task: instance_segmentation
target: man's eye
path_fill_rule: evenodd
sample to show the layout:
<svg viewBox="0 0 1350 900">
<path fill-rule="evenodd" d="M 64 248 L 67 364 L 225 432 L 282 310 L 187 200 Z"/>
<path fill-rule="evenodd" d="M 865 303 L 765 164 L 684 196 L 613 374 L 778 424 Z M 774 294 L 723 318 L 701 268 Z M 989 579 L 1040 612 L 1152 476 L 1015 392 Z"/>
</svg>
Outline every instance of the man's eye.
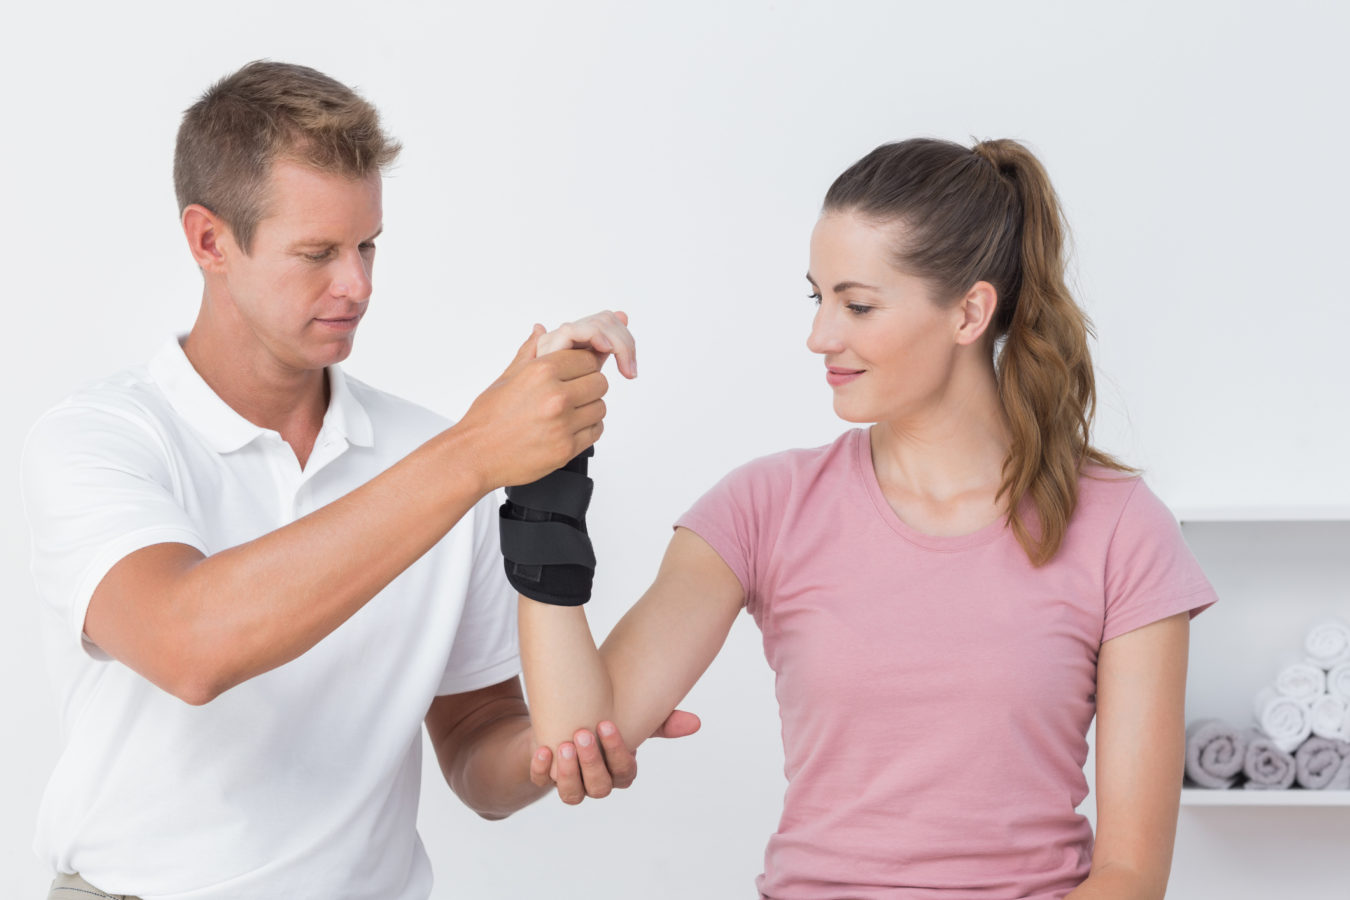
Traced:
<svg viewBox="0 0 1350 900">
<path fill-rule="evenodd" d="M 376 248 L 375 242 L 367 242 L 361 244 L 359 249 L 363 252 L 373 252 Z"/>
<path fill-rule="evenodd" d="M 303 254 L 306 259 L 315 262 L 320 262 L 328 259 L 331 255 L 331 250 L 325 250 L 318 253 L 307 253 Z"/>
</svg>

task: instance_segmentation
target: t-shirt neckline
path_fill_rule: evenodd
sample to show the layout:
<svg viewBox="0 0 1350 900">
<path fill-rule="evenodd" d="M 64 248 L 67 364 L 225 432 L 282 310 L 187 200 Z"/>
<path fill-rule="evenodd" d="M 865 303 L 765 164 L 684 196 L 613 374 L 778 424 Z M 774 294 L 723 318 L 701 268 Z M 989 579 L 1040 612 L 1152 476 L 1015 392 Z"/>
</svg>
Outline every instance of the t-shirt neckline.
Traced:
<svg viewBox="0 0 1350 900">
<path fill-rule="evenodd" d="M 850 435 L 853 445 L 853 456 L 863 488 L 871 501 L 879 517 L 897 534 L 911 543 L 929 549 L 943 551 L 957 551 L 989 543 L 995 540 L 1006 532 L 1006 520 L 1001 516 L 977 530 L 963 535 L 946 536 L 934 535 L 921 532 L 906 524 L 893 510 L 882 492 L 871 456 L 870 431 L 866 428 L 853 429 Z"/>
</svg>

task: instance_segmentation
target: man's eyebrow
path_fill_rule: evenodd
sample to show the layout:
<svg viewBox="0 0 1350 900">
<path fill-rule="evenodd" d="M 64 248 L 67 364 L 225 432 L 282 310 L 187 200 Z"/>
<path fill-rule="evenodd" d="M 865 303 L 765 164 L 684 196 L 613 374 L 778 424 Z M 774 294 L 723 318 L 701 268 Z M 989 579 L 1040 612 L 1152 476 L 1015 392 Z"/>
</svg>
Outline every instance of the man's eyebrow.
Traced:
<svg viewBox="0 0 1350 900">
<path fill-rule="evenodd" d="M 839 293 L 851 289 L 862 289 L 876 291 L 880 289 L 877 287 L 854 281 L 844 281 L 835 285 L 833 289 L 833 293 Z M 816 283 L 809 272 L 805 276 L 812 286 L 817 287 Z"/>
<path fill-rule="evenodd" d="M 292 249 L 301 248 L 323 248 L 336 246 L 340 242 L 321 237 L 314 237 L 298 240 L 291 245 Z M 377 239 L 383 233 L 383 226 L 381 225 L 374 234 L 362 241 L 362 243 L 368 243 Z"/>
</svg>

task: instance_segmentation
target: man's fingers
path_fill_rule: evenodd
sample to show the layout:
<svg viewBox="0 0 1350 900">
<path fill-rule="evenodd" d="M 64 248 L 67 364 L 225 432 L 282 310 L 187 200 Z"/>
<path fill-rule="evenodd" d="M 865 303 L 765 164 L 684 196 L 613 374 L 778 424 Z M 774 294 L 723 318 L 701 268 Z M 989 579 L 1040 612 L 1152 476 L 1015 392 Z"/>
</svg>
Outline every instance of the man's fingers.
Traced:
<svg viewBox="0 0 1350 900">
<path fill-rule="evenodd" d="M 541 364 L 551 367 L 553 374 L 558 380 L 566 382 L 594 373 L 598 373 L 601 367 L 601 360 L 598 360 L 592 351 L 581 349 L 565 349 L 540 357 Z"/>
<path fill-rule="evenodd" d="M 585 797 L 585 791 L 579 766 L 575 747 L 570 743 L 562 743 L 558 749 L 554 777 L 557 787 L 557 793 L 562 802 L 571 805 L 580 804 Z"/>
<path fill-rule="evenodd" d="M 671 713 L 653 735 L 654 737 L 673 738 L 685 737 L 698 731 L 701 726 L 701 721 L 697 715 L 678 709 Z"/>
<path fill-rule="evenodd" d="M 626 745 L 614 724 L 609 722 L 600 722 L 597 729 L 606 762 L 608 774 L 615 788 L 624 789 L 630 786 L 636 778 L 637 766 L 635 755 Z"/>
<path fill-rule="evenodd" d="M 601 420 L 588 428 L 584 428 L 573 435 L 573 443 L 572 456 L 574 457 L 597 443 L 603 433 L 604 425 Z"/>
<path fill-rule="evenodd" d="M 580 408 L 600 399 L 607 393 L 609 385 L 608 379 L 601 373 L 596 371 L 563 382 L 562 387 L 573 408 Z"/>
<path fill-rule="evenodd" d="M 537 323 L 532 327 L 531 334 L 518 349 L 516 355 L 508 366 L 507 371 L 511 370 L 527 363 L 536 357 L 538 341 L 545 332 L 544 326 Z"/>
<path fill-rule="evenodd" d="M 531 758 L 530 771 L 531 782 L 538 787 L 547 788 L 553 784 L 553 780 L 550 774 L 552 763 L 552 751 L 547 747 L 539 747 Z"/>
<path fill-rule="evenodd" d="M 594 736 L 589 731 L 583 730 L 577 732 L 574 738 L 585 794 L 592 798 L 598 799 L 607 797 L 616 784 L 606 766 L 606 760 Z"/>
</svg>

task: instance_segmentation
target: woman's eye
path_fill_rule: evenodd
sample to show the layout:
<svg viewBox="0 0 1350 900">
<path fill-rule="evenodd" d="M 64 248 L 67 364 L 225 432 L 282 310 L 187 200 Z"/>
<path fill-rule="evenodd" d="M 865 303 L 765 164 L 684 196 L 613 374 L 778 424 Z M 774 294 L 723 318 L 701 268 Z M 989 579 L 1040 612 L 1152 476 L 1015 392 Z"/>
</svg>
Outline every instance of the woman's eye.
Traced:
<svg viewBox="0 0 1350 900">
<path fill-rule="evenodd" d="M 816 293 L 809 294 L 808 297 L 815 305 L 819 305 L 822 301 L 822 295 L 818 292 L 814 292 Z"/>
<path fill-rule="evenodd" d="M 859 316 L 864 315 L 871 311 L 874 307 L 858 304 L 848 304 L 846 307 L 849 311 Z"/>
</svg>

